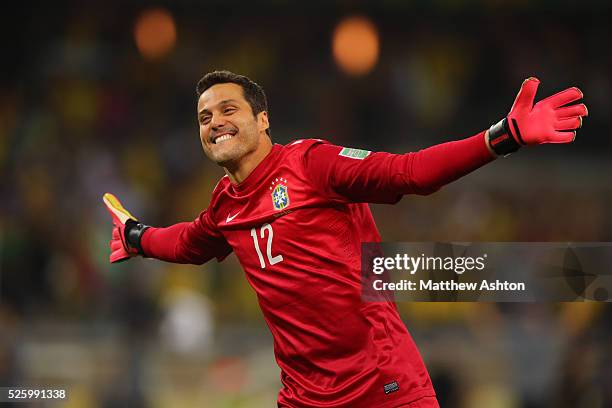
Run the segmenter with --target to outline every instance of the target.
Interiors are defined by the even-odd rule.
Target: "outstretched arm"
[[[508,155],[522,146],[549,143],[568,143],[575,139],[575,130],[581,126],[583,116],[588,115],[584,104],[563,106],[582,98],[582,94],[578,88],[569,88],[537,103],[533,103],[539,80],[530,77],[523,84],[508,116],[487,131],[483,131],[469,138],[436,145],[419,151],[399,155],[381,152],[374,153],[345,148],[324,143],[315,143],[304,153],[304,166],[315,186],[328,197],[342,201],[385,203],[396,203],[404,194],[428,194],[492,161],[498,155]]]
[[[179,223],[165,228],[150,227],[138,222],[121,204],[113,194],[106,193],[102,199],[112,217],[114,226],[110,246],[111,250],[110,261],[112,263],[123,261],[138,255],[176,263],[202,264],[215,257],[220,261],[233,251],[220,232],[216,229],[208,211],[203,211],[195,221]]]
[[[383,152],[371,152],[352,149],[321,142],[312,145],[304,154],[304,165],[312,183],[321,194],[334,200],[352,202],[389,203],[397,203],[403,195],[410,194],[426,195],[492,161],[495,157],[487,147],[485,137],[487,132],[483,131],[466,139],[436,145],[419,151],[402,154],[394,154]]]

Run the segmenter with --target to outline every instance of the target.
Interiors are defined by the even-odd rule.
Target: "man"
[[[491,161],[498,155],[507,155],[523,145],[572,142],[587,110],[584,104],[564,106],[583,97],[578,88],[570,88],[533,105],[539,81],[533,77],[525,80],[508,116],[488,130],[468,138],[401,155],[339,147],[321,140],[299,140],[284,146],[271,143],[266,98],[262,89],[248,78],[225,71],[215,71],[204,76],[197,85],[197,113],[201,143],[206,155],[225,169],[226,174],[214,189],[209,206],[192,222],[179,223],[166,228],[153,228],[137,222],[110,193],[103,198],[114,220],[110,262],[117,262],[139,255],[177,263],[201,264],[215,257],[220,261],[234,250],[256,295],[274,339],[274,347],[283,385],[278,397],[278,407],[438,407],[430,378],[414,343],[400,318],[393,302],[364,302],[361,297],[360,242],[380,242],[380,237],[367,203],[397,203],[404,194],[428,194]]]

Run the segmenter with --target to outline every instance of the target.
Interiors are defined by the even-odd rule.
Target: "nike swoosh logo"
[[[240,211],[238,212],[232,216],[230,216],[229,212],[228,215],[226,219],[226,223],[230,223],[240,212]]]

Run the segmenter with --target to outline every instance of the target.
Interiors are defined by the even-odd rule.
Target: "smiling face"
[[[231,171],[238,168],[251,157],[259,157],[261,152],[268,151],[271,142],[265,131],[269,128],[267,112],[263,111],[254,116],[251,106],[245,98],[242,87],[233,83],[219,83],[208,88],[200,95],[197,108],[198,112],[199,133],[203,149],[208,158]]]

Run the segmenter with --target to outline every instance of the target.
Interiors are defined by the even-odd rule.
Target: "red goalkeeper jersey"
[[[149,228],[142,237],[142,247],[147,256],[173,262],[201,264],[215,257],[220,261],[234,250],[256,295],[274,340],[274,349],[283,385],[278,398],[278,407],[397,407],[422,397],[435,395],[430,378],[417,349],[393,302],[366,302],[361,299],[361,242],[380,242],[380,237],[367,203],[395,203],[406,193],[426,194],[492,160],[481,133],[471,138],[440,145],[414,153],[399,155],[338,147],[320,140],[299,140],[286,146],[274,145],[270,153],[241,184],[233,185],[225,175],[215,188],[209,207],[193,222],[175,224],[167,228]]]

